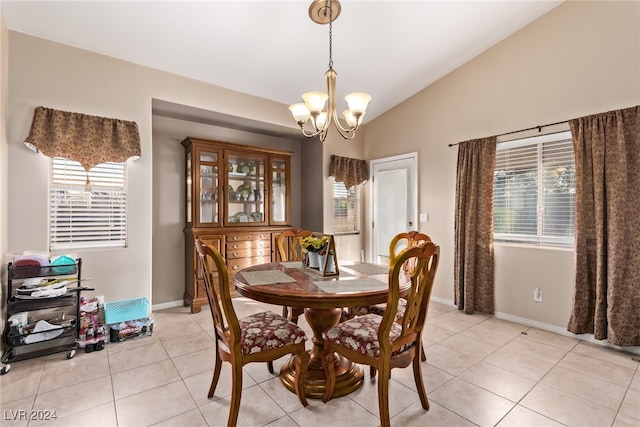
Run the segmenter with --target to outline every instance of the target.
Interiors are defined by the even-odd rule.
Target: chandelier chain
[[[333,17],[332,12],[333,10],[330,4],[329,11],[329,62],[329,68],[333,69],[332,68],[333,64],[332,53],[332,27]]]

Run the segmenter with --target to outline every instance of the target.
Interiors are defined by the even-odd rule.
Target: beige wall
[[[364,157],[369,160],[414,151],[419,152],[419,211],[429,213],[430,222],[420,225],[420,231],[428,233],[440,245],[443,252],[433,297],[449,301],[453,300],[453,262],[455,183],[457,149],[447,144],[516,130],[640,104],[640,2],[565,2],[565,3],[367,125],[365,136]],[[496,312],[564,328],[569,318],[573,284],[573,251],[496,245]],[[536,286],[544,291],[543,303],[533,302],[533,290]]]
[[[95,295],[105,295],[107,301],[146,295],[151,300],[152,278],[152,239],[154,235],[152,206],[156,197],[167,197],[163,190],[153,186],[152,99],[158,99],[284,127],[294,127],[288,110],[280,104],[174,75],[15,32],[9,32],[9,71],[8,156],[11,160],[8,166],[8,194],[7,219],[11,226],[8,233],[7,247],[8,251],[47,250],[47,203],[48,161],[46,157],[27,150],[22,142],[28,133],[34,108],[40,105],[58,109],[136,121],[140,129],[143,156],[137,161],[128,163],[128,245],[127,249],[82,251],[78,253],[83,259],[83,276],[93,278],[91,285],[96,288]],[[180,257],[173,262],[182,263]]]

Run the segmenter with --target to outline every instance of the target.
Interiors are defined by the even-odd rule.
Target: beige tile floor
[[[424,339],[428,360],[423,366],[423,375],[431,405],[429,412],[421,409],[410,368],[393,371],[389,395],[392,426],[398,426],[640,426],[640,371],[635,356],[568,337],[482,315],[464,315],[451,306],[432,302]],[[193,316],[183,307],[155,312],[154,336],[108,346],[103,352],[81,353],[66,361],[64,353],[12,364],[9,374],[0,377],[2,426],[33,426],[45,424],[52,426],[225,426],[227,421],[230,389],[230,373],[226,363],[214,398],[206,397],[212,374],[214,349],[211,318],[207,309]],[[376,382],[367,376],[363,386],[354,393],[323,404],[320,400],[310,399],[306,409],[261,363],[245,366],[243,381],[243,394],[238,424],[242,426],[379,426]],[[280,309],[237,297],[235,302],[239,316],[266,309]],[[49,415],[53,410],[57,418],[52,422],[12,420],[18,414]],[[302,318],[299,324],[309,330]]]

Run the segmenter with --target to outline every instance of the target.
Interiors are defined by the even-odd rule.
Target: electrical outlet
[[[424,223],[429,221],[429,218],[428,213],[420,213],[420,222]]]
[[[543,298],[543,293],[541,289],[537,288],[534,291],[534,301],[538,302],[542,302]]]

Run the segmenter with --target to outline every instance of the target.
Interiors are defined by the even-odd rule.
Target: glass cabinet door
[[[191,152],[189,149],[186,154],[186,222],[190,224],[193,220],[192,215],[192,200],[193,182],[192,165]]]
[[[284,158],[270,157],[271,202],[270,205],[271,214],[270,223],[285,225],[289,223],[289,195],[286,193],[289,186],[290,173],[289,169],[290,167],[289,158]]]
[[[265,191],[265,170],[266,156],[250,155],[236,153],[228,153],[227,160],[228,188],[227,193],[227,207],[225,225],[251,225],[266,224]]]
[[[198,173],[199,203],[199,207],[197,211],[198,216],[197,221],[199,226],[207,226],[218,225],[220,222],[220,205],[219,201],[220,187],[220,160],[221,156],[218,152],[201,149],[197,151],[199,168]]]

